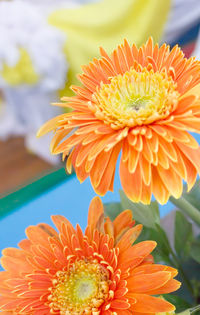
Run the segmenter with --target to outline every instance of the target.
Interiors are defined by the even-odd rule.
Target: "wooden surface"
[[[23,138],[19,137],[15,138],[11,138],[5,142],[0,141],[0,193],[0,197],[7,195],[7,194],[16,190],[52,171],[53,166],[49,164],[33,154],[29,153],[24,146]]]

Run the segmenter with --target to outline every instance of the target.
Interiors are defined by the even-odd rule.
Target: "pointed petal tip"
[[[157,242],[155,241],[149,241],[152,245],[153,248],[152,251],[157,247]]]
[[[102,203],[102,201],[100,197],[98,196],[96,196],[92,198],[91,203],[94,202],[96,203],[97,201],[99,204],[99,201],[101,205]]]
[[[38,138],[42,136],[43,134],[43,127],[39,127],[41,128],[37,131],[36,136]]]
[[[61,219],[66,219],[65,216],[61,215],[57,214],[59,215],[51,215],[51,218],[56,219],[56,218]]]
[[[89,207],[88,214],[88,226],[90,226],[93,231],[96,228],[99,221],[102,216],[104,216],[104,211],[103,204],[101,200],[98,196],[95,196],[92,200]]]
[[[102,57],[105,55],[105,50],[101,45],[99,48],[100,54]]]
[[[128,41],[127,38],[124,38],[123,42],[124,40],[124,45],[129,45],[130,46]]]

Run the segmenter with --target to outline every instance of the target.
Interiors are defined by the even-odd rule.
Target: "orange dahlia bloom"
[[[0,272],[0,310],[4,310],[1,314],[43,315],[54,314],[66,315],[70,314],[107,315],[126,315],[130,314],[139,315],[150,315],[159,312],[167,312],[172,311],[176,308],[167,301],[152,295],[168,293],[178,289],[181,283],[173,279],[177,273],[176,269],[167,266],[154,264],[150,254],[157,244],[153,241],[145,241],[132,245],[140,233],[143,226],[134,224],[131,210],[125,210],[113,222],[108,218],[104,218],[103,206],[99,197],[95,197],[90,204],[87,227],[84,234],[78,224],[75,229],[66,218],[59,215],[51,217],[59,233],[47,224],[27,227],[26,233],[28,238],[19,243],[20,249],[8,248],[3,251],[3,256],[1,260],[2,265],[6,271]]]
[[[165,44],[159,48],[157,43],[154,47],[151,37],[147,43],[138,49],[135,45],[130,46],[126,41],[109,55],[101,48],[102,59],[95,59],[88,65],[83,67],[83,74],[78,75],[83,87],[72,86],[72,90],[77,94],[73,97],[63,97],[62,100],[67,102],[57,105],[65,107],[71,107],[73,111],[59,116],[46,123],[40,130],[38,136],[42,135],[52,130],[55,132],[51,145],[51,150],[53,154],[63,153],[63,160],[68,154],[67,169],[70,173],[73,164],[78,178],[82,183],[89,175],[96,194],[103,195],[109,190],[113,191],[113,184],[117,159],[121,150],[120,173],[121,184],[127,196],[134,202],[150,203],[152,193],[161,204],[166,203],[170,195],[179,198],[182,193],[182,180],[186,180],[189,190],[194,185],[197,175],[200,171],[200,150],[198,144],[189,132],[200,132],[200,62],[194,58],[186,59],[179,47],[175,46],[172,50]]]

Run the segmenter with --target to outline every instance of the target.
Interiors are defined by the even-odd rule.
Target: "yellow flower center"
[[[152,70],[148,71],[145,67],[140,73],[133,69],[123,74],[112,77],[109,84],[101,84],[93,95],[93,100],[89,105],[91,109],[95,114],[98,119],[103,120],[106,124],[110,124],[115,130],[126,126],[131,127],[149,124],[155,121],[166,117],[176,108],[179,94],[176,90],[176,85],[170,76],[169,78],[165,72],[159,73]]]
[[[53,313],[59,310],[61,315],[76,314],[92,314],[96,315],[100,314],[99,308],[103,303],[108,296],[109,286],[108,273],[96,260],[90,261],[81,260],[74,263],[72,263],[67,271],[61,271],[57,272],[56,277],[53,281],[53,285],[51,289],[50,288],[51,293],[49,297],[51,313]]]

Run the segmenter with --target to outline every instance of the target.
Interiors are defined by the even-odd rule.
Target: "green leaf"
[[[199,269],[200,271],[200,265],[193,259],[189,257],[190,258],[184,261],[181,261],[181,267],[185,275],[189,281],[193,290],[192,295],[188,288],[185,281],[185,280],[182,276],[182,272],[179,272],[178,277],[178,281],[179,279],[182,283],[182,284],[178,292],[178,294],[193,305],[199,296],[200,288],[200,274]]]
[[[171,250],[171,247],[166,233],[162,227],[160,225],[156,224],[157,233],[158,237],[158,241],[160,245],[165,253],[166,254],[170,254]]]
[[[194,240],[191,245],[190,255],[194,260],[200,264],[200,241],[198,240]]]
[[[164,244],[161,240],[160,231],[150,228],[144,227],[142,232],[136,241],[136,243],[139,242],[146,240],[153,240],[157,242],[157,245],[152,254],[156,263],[161,263],[159,262],[165,263],[169,265],[171,265],[171,261],[169,257],[169,251],[168,247],[165,246],[166,242],[166,240],[165,239]]]
[[[112,221],[123,211],[123,209],[120,203],[118,202],[114,202],[112,203],[105,203],[104,206],[104,211],[107,216],[109,216]]]
[[[194,189],[189,193],[183,193],[183,195],[178,199],[175,198],[171,196],[170,199],[170,200],[177,208],[181,210],[188,216],[197,224],[200,226],[200,191],[199,184],[200,183],[196,184]]]
[[[177,211],[176,212],[175,223],[174,242],[174,246],[178,256],[184,259],[188,257],[190,252],[192,242],[194,238],[193,237],[192,225],[181,212]]]
[[[163,299],[167,299],[166,300],[174,305],[175,305],[176,309],[176,314],[180,312],[182,312],[191,307],[192,305],[190,304],[180,297],[176,295],[172,294],[166,294],[162,296],[165,298]]]
[[[128,199],[128,198],[122,190],[119,191],[120,194],[121,202],[123,209],[128,209],[132,210],[134,219],[145,226],[151,228],[156,228],[156,223],[160,225],[160,218],[158,202],[154,201],[149,205],[145,205],[141,203],[134,203]]]
[[[185,192],[183,193],[183,197],[191,204],[197,209],[200,211],[200,181],[197,181],[194,186],[191,190],[190,192],[187,192],[185,188],[184,190]]]

